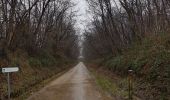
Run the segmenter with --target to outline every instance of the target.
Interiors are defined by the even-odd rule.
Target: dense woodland
[[[101,57],[108,54],[115,55],[120,54],[122,53],[122,49],[129,47],[132,43],[136,42],[140,42],[146,37],[153,35],[159,34],[166,33],[169,31],[170,19],[170,1],[168,0],[87,0],[87,1],[89,5],[89,11],[92,17],[91,21],[87,27],[87,28],[84,34],[85,34],[85,39],[84,48],[85,56],[92,58]]]
[[[93,64],[97,62],[95,71],[102,67],[101,73],[106,71],[106,76],[111,76],[113,73],[120,76],[118,82],[114,81],[109,83],[104,81],[102,86],[106,86],[109,91],[112,91],[110,86],[112,83],[116,83],[120,89],[116,88],[116,92],[120,96],[123,90],[127,91],[127,80],[122,78],[127,78],[128,73],[128,69],[132,69],[134,73],[134,93],[143,100],[169,100],[170,96],[170,52],[170,34],[169,36],[170,28],[170,0],[86,0],[88,5],[88,9],[87,11],[90,16],[90,20],[86,26],[82,37],[79,37],[79,30],[75,27],[77,18],[77,11],[74,10],[75,5],[72,0],[0,0],[0,68],[6,66],[19,66],[21,71],[12,75],[13,83],[15,86],[11,94],[12,98],[17,98],[32,87],[64,70],[69,68],[69,64],[74,62],[73,59],[77,59],[79,55],[79,50],[82,55],[78,58],[85,58],[85,61],[91,61]],[[0,93],[1,99],[7,98],[6,77],[4,74],[0,73]],[[83,43],[79,40],[82,39]],[[127,95],[127,92],[123,93]]]
[[[128,71],[129,69],[133,70],[134,80],[134,94],[141,98],[141,100],[170,100],[170,59],[170,34],[169,36],[170,28],[170,0],[86,0],[89,5],[88,11],[90,14],[91,22],[89,22],[84,33],[84,48],[83,50],[84,56],[87,60],[96,64],[98,66],[94,69],[100,71],[96,73],[104,73],[104,76],[109,76],[111,75],[110,79],[113,80],[109,83],[108,79],[100,79],[99,82],[108,92],[114,95],[122,97],[121,92],[125,94],[124,90],[128,90],[127,83],[123,81],[124,77],[128,77]],[[122,77],[117,83],[114,78],[115,74]],[[119,86],[120,91],[115,90],[115,85],[116,83],[118,88]],[[115,92],[109,92],[111,91],[117,91]]]
[[[11,81],[12,86],[11,93],[11,98],[15,98],[18,100],[18,96],[20,96],[28,91],[30,91],[30,87],[38,85],[43,81],[50,78],[55,75],[69,68],[74,62],[74,60],[78,58],[79,52],[78,42],[79,38],[75,24],[76,24],[76,10],[74,9],[75,5],[71,0],[0,0],[0,68],[7,67],[19,67],[19,72],[15,73],[16,74],[11,74]],[[0,73],[0,100],[7,100],[7,93],[6,74]],[[26,100],[22,98],[21,100]]]
[[[0,3],[0,48],[2,55],[8,50],[12,51],[16,51],[17,49],[21,49],[26,51],[29,55],[33,55],[38,53],[42,51],[52,52],[54,53],[58,52],[62,53],[66,56],[72,57],[73,58],[77,58],[78,44],[77,46],[78,40],[78,35],[76,35],[75,22],[76,24],[75,17],[75,12],[72,8],[76,5],[69,0],[1,0]]]

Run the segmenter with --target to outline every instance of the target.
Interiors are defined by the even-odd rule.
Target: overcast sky
[[[86,11],[88,8],[88,6],[85,0],[72,0],[73,2],[77,4],[75,8],[76,11],[78,11],[77,14],[78,16],[76,18],[77,21],[76,26],[78,29],[79,35],[82,35],[85,28],[84,26],[87,24],[88,20],[88,15]],[[84,57],[83,56],[82,54],[83,48],[80,48],[80,58]],[[82,46],[82,41],[79,41],[79,46],[83,47]]]
[[[77,4],[75,8],[75,10],[79,11],[77,13],[78,17],[77,18],[77,22],[76,27],[80,28],[80,32],[83,32],[84,28],[84,27],[86,24],[88,17],[87,12],[86,14],[87,6],[88,6],[85,0],[71,0]]]

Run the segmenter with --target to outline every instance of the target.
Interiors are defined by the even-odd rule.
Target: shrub
[[[19,64],[20,63],[18,58],[17,57],[13,59],[12,58],[10,65],[11,66],[18,66]]]
[[[32,57],[30,58],[29,59],[29,65],[31,66],[38,67],[42,66],[42,64],[40,60],[33,57]]]

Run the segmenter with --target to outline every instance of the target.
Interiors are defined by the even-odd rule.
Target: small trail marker
[[[133,82],[132,84],[133,76],[133,70],[128,70],[129,75],[128,76],[129,88],[129,100],[133,100]]]
[[[17,72],[19,71],[19,68],[17,67],[10,67],[6,68],[2,68],[2,73],[6,73]]]
[[[19,70],[19,68],[17,67],[9,67],[5,68],[2,68],[2,73],[7,73],[7,77],[8,85],[8,100],[10,100],[11,89],[10,84],[10,73],[14,72],[18,72]]]

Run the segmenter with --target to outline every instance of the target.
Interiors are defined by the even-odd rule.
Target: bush
[[[129,68],[133,69],[136,73],[137,75],[144,74],[148,76],[146,77],[150,77],[151,80],[156,80],[157,77],[163,75],[168,77],[167,70],[170,70],[170,67],[168,67],[166,66],[170,64],[170,48],[168,47],[170,43],[169,36],[157,36],[155,37],[150,37],[143,40],[139,46],[139,43],[134,44],[130,47],[127,49],[123,51],[122,55],[117,55],[119,56],[113,57],[108,59],[108,57],[104,64],[107,68],[112,70],[124,73],[124,74],[127,73],[128,68]],[[166,75],[163,74],[166,73]]]
[[[20,63],[18,58],[17,57],[13,59],[12,58],[10,65],[11,66],[18,66],[19,64]]]
[[[54,63],[56,63],[54,59],[50,58],[41,58],[40,61],[42,64],[42,66],[52,66],[56,64]]]
[[[46,67],[51,66],[51,67],[56,65],[57,63],[57,61],[54,56],[50,54],[47,52],[43,52],[41,53],[36,57],[31,57],[29,60],[29,64],[32,66],[41,66]]]
[[[123,65],[123,57],[122,56],[118,56],[118,57],[113,58],[107,61],[105,64],[108,68],[114,71],[119,70],[119,66]]]
[[[29,59],[29,65],[34,67],[38,67],[42,66],[42,64],[40,60],[33,57],[32,57],[30,58]]]
[[[48,51],[44,51],[41,53],[40,54],[38,58],[42,64],[42,66],[46,67],[45,66],[47,67],[48,66],[53,66],[57,64],[57,59],[53,56],[55,55],[50,54]]]

